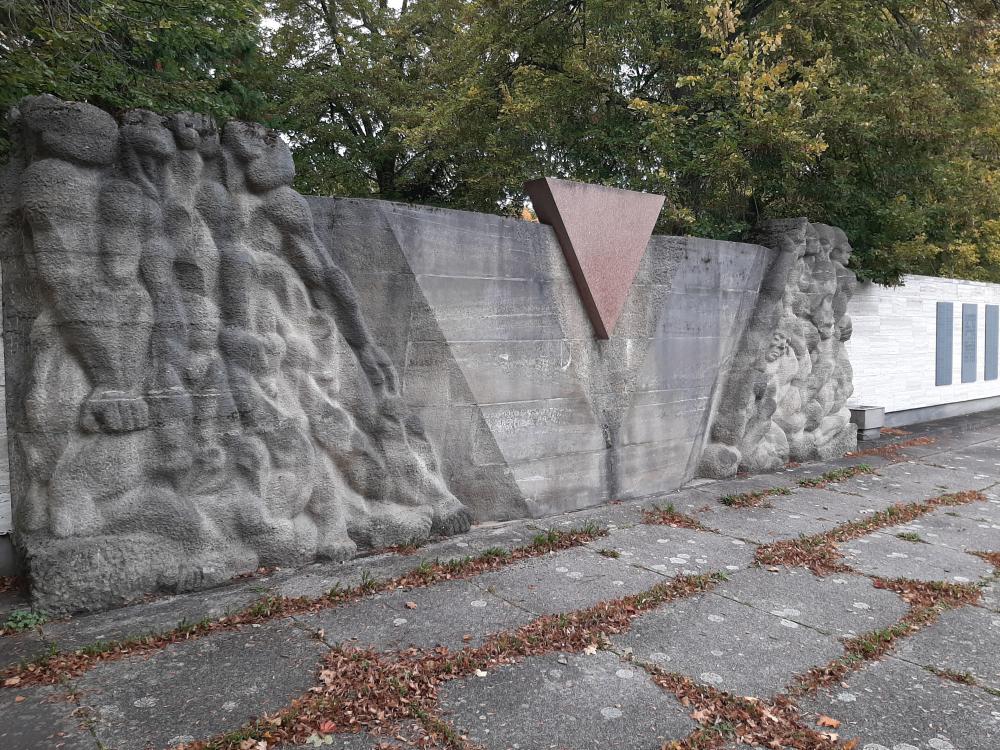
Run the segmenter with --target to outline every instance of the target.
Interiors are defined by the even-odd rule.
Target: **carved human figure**
[[[333,312],[338,322],[340,332],[355,351],[365,374],[376,389],[392,393],[396,390],[395,372],[391,362],[374,340],[364,321],[354,287],[344,272],[320,250],[308,205],[290,186],[294,176],[294,166],[288,147],[281,138],[259,125],[240,122],[229,122],[224,130],[223,141],[227,154],[239,164],[239,168],[227,169],[227,186],[234,194],[248,191],[260,197],[263,212],[269,221],[282,230],[282,251],[299,273],[318,308]],[[227,258],[227,271],[224,275],[231,287],[226,298],[232,306],[230,313],[236,323],[247,316],[245,296],[241,290],[247,282],[249,271],[238,257]],[[242,178],[243,186],[230,181]]]
[[[120,179],[102,185],[98,168],[109,165],[119,145],[119,132],[113,119],[96,109],[79,110],[48,97],[25,100],[21,108],[21,134],[32,162],[21,179],[24,218],[31,231],[30,248],[39,280],[47,289],[56,320],[71,351],[78,356],[93,387],[81,410],[81,426],[90,431],[128,432],[148,426],[148,410],[142,395],[141,375],[152,325],[152,304],[138,277],[143,231],[152,218],[147,212],[150,206],[131,181]]]

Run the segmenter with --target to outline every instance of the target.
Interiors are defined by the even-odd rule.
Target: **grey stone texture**
[[[0,748],[7,750],[100,750],[96,740],[84,724],[83,717],[76,714],[78,707],[67,690],[50,687],[33,687],[0,691]]]
[[[469,512],[448,490],[422,426],[399,396],[397,372],[366,323],[353,285],[318,241],[307,202],[290,188],[295,169],[282,138],[260,126],[230,121],[221,132],[204,116],[130,111],[120,124],[100,109],[44,96],[24,99],[12,115],[13,158],[0,177],[0,255],[3,265],[4,333],[17,540],[26,557],[36,605],[51,612],[105,607],[151,591],[177,590],[215,583],[262,565],[302,564],[317,558],[344,559],[362,548],[375,548],[469,529]]]
[[[576,548],[522,562],[505,569],[477,576],[473,582],[482,589],[534,614],[552,614],[588,608],[603,601],[616,599],[645,591],[664,580],[662,574],[628,564],[625,558],[607,558],[593,550]]]
[[[801,702],[803,709],[816,715],[827,715],[842,722],[837,731],[843,740],[858,738],[860,750],[992,750],[1000,745],[1000,699],[978,688],[943,680],[925,669],[891,657],[870,664],[835,686]]]
[[[315,631],[323,630],[325,641],[332,646],[342,644],[387,651],[393,651],[413,646],[429,650],[442,645],[456,652],[466,646],[478,646],[487,635],[505,630],[513,630],[533,619],[534,615],[507,602],[469,581],[449,581],[429,588],[396,591],[371,597],[349,607],[336,607],[296,618],[301,625]]]
[[[1000,691],[1000,614],[977,607],[965,607],[944,612],[938,620],[911,638],[902,640],[893,652],[899,657],[923,666],[972,676],[978,684]]]
[[[976,583],[993,575],[994,569],[990,564],[979,558],[951,548],[904,540],[893,535],[878,533],[838,545],[848,565],[864,574],[886,578],[904,578],[929,581],[942,581],[952,583]]]
[[[514,219],[364,200],[301,197],[290,186],[295,173],[288,148],[278,135],[253,124],[230,122],[220,129],[206,116],[130,111],[119,121],[91,106],[36,96],[23,100],[13,115],[13,158],[0,177],[0,250],[14,521],[37,607],[55,613],[121,605],[149,593],[171,593],[215,585],[261,566],[297,566],[468,530],[470,523],[538,517],[674,490],[694,476],[700,463],[728,476],[740,468],[773,468],[777,459],[832,458],[855,445],[843,403],[850,391],[850,367],[842,346],[851,329],[845,308],[855,277],[844,268],[850,249],[840,231],[798,220],[764,226],[761,245],[654,236],[648,243],[610,339],[598,340],[552,227]],[[717,411],[708,459],[701,454]]]
[[[749,567],[753,560],[755,547],[739,539],[734,539],[708,532],[658,525],[642,525],[611,532],[608,536],[597,540],[589,546],[603,554],[618,554],[621,561],[648,569],[670,577],[681,574],[696,575],[719,571],[737,571]]]
[[[490,750],[572,748],[576,750],[658,750],[671,740],[683,739],[696,726],[676,698],[657,687],[641,668],[606,651],[591,655],[554,654],[531,658],[490,671],[485,677],[475,676],[447,683],[441,692],[442,714],[475,744]]]
[[[732,477],[739,471],[774,471],[790,461],[827,460],[857,448],[857,432],[845,403],[853,391],[851,368],[844,343],[851,337],[852,325],[846,308],[858,281],[846,266],[852,249],[841,229],[797,219],[767,222],[757,229],[760,243],[778,251],[765,276],[756,307],[728,372],[699,471],[705,477]]]
[[[611,639],[617,650],[630,649],[636,659],[731,693],[764,698],[782,692],[795,676],[814,666],[820,666],[843,654],[843,647],[836,637],[799,623],[781,614],[771,614],[713,593],[673,602],[637,618],[628,633]]]
[[[869,579],[855,575],[841,575],[819,578],[802,569],[782,569],[774,571],[755,568],[735,576],[714,590],[717,595],[729,598],[768,613],[815,629],[845,637],[889,627],[899,621],[908,612],[908,607],[900,597],[892,592],[875,588]]]
[[[141,750],[170,747],[237,728],[249,720],[280,709],[312,687],[326,645],[288,619],[280,621],[170,646],[149,657],[139,656],[101,664],[75,682],[80,701],[93,720],[93,732],[104,745],[115,750]],[[175,685],[186,685],[184,690],[170,688]]]
[[[551,227],[518,220],[364,200],[309,198],[319,234],[335,261],[359,288],[362,308],[402,377],[402,391],[408,407],[421,416],[431,442],[439,448],[448,485],[479,520],[537,517],[675,489],[694,474],[720,373],[727,370],[774,251],[755,245],[655,236],[646,249],[612,338],[598,341],[555,235]]]

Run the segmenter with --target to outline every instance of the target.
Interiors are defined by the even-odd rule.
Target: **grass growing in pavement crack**
[[[901,532],[894,535],[898,538],[907,541],[915,543],[926,543],[920,536],[917,532]]]
[[[862,537],[878,530],[914,520],[940,507],[957,506],[985,500],[985,495],[977,490],[956,493],[949,493],[923,501],[906,504],[899,503],[877,512],[864,519],[848,522],[823,533],[781,541],[759,547],[755,554],[756,563],[762,566],[775,566],[779,565],[806,567],[817,575],[849,571],[835,545]]]
[[[772,507],[768,501],[769,497],[780,495],[791,495],[791,489],[786,487],[773,487],[759,490],[746,492],[739,494],[730,494],[719,498],[720,503],[728,507],[742,508],[755,507]]]
[[[802,487],[811,488],[824,488],[831,484],[842,482],[857,476],[874,473],[874,469],[870,465],[864,464],[856,465],[832,470],[815,477],[808,477],[798,480],[798,485]]]
[[[471,744],[437,714],[438,688],[446,681],[473,675],[485,676],[489,671],[531,656],[557,652],[573,653],[592,652],[614,635],[627,631],[636,617],[669,602],[712,589],[723,578],[723,574],[689,576],[684,575],[663,581],[642,593],[599,603],[589,608],[568,613],[542,616],[515,630],[493,634],[479,647],[467,647],[454,653],[443,647],[430,650],[410,649],[390,655],[354,648],[337,647],[328,653],[319,671],[319,683],[281,712],[256,720],[234,732],[181,746],[187,750],[240,750],[248,740],[275,744],[302,744],[315,735],[320,739],[331,734],[361,730],[390,737],[404,722],[417,720],[431,738],[454,750],[468,750]]]
[[[642,523],[649,525],[660,525],[704,531],[712,531],[697,520],[676,510],[675,506],[671,503],[663,507],[657,507],[643,511]]]
[[[241,610],[218,619],[191,624],[184,623],[167,632],[124,640],[100,643],[71,652],[59,652],[47,655],[27,664],[13,666],[0,671],[0,685],[7,687],[30,684],[52,684],[87,671],[99,662],[123,658],[131,655],[156,651],[168,645],[283,617],[314,612],[351,602],[377,592],[425,587],[448,580],[470,577],[553,552],[578,547],[606,535],[607,531],[594,524],[588,524],[578,530],[550,530],[536,536],[530,545],[508,551],[493,547],[476,556],[446,561],[423,561],[411,571],[395,578],[380,580],[363,571],[360,584],[352,588],[336,586],[322,596],[314,598],[267,595]]]
[[[944,679],[961,684],[973,686],[978,685],[975,676],[968,672],[958,672],[951,670],[932,667],[925,667],[928,671],[937,676]]]

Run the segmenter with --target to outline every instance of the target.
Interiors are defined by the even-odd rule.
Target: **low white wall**
[[[847,348],[854,371],[854,393],[849,405],[885,406],[886,413],[953,404],[1000,396],[1000,380],[985,380],[986,327],[986,305],[1000,305],[1000,284],[910,275],[901,287],[887,288],[868,283],[860,286],[849,306],[854,332]],[[936,385],[936,328],[937,302],[951,302],[953,306],[952,335],[952,385]],[[976,382],[962,383],[962,304],[977,304]]]

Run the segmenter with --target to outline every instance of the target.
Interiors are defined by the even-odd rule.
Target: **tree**
[[[843,226],[855,242],[859,273],[892,283],[905,270],[1000,279],[1000,227],[997,223],[998,5],[990,0],[460,0],[410,0],[395,9],[382,0],[281,0],[272,6],[280,28],[271,36],[274,84],[281,106],[290,105],[281,126],[294,135],[302,189],[353,195],[372,195],[490,211],[520,211],[523,180],[543,174],[659,192],[669,197],[658,230],[735,239],[759,219],[797,214]]]
[[[0,5],[0,111],[4,111],[24,96],[49,92],[66,99],[86,101],[113,111],[141,107],[164,111],[184,109],[252,119],[260,115],[263,97],[242,82],[259,46],[261,2],[257,0],[180,0],[170,3],[147,0],[1,0]],[[0,134],[0,159],[7,149],[5,137]]]

